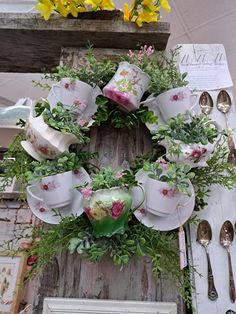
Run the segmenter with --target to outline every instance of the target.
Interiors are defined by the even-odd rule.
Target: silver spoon
[[[204,247],[206,254],[207,258],[208,276],[208,298],[213,301],[217,299],[218,298],[218,294],[215,287],[213,274],[210,259],[208,247],[212,238],[212,230],[210,225],[208,221],[206,220],[202,220],[199,224],[197,230],[197,241]]]
[[[228,157],[228,162],[232,164],[236,164],[236,153],[235,144],[232,136],[230,130],[230,128],[228,120],[228,113],[230,109],[232,104],[231,99],[229,95],[225,90],[221,90],[218,95],[217,98],[217,103],[216,105],[218,110],[224,114],[225,115],[226,125],[226,129],[228,137],[228,146],[230,151]]]
[[[232,223],[229,221],[225,221],[222,226],[220,232],[220,244],[226,249],[228,257],[229,271],[229,291],[231,302],[233,302],[234,304],[236,297],[236,293],[234,280],[233,275],[232,265],[230,251],[230,247],[234,239],[234,229]]]
[[[199,105],[201,109],[202,112],[208,116],[212,110],[213,108],[213,101],[209,93],[205,91],[200,95],[199,101]]]

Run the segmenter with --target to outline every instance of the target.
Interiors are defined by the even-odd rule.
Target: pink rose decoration
[[[166,170],[164,171],[168,170],[168,164],[164,159],[160,158],[156,160],[156,163],[160,163],[159,164],[162,170]]]
[[[121,201],[114,201],[112,204],[112,216],[115,220],[116,219],[120,216],[122,212],[124,207],[124,203]]]
[[[89,199],[92,193],[92,192],[91,188],[87,187],[86,187],[82,189],[81,192],[83,196],[84,199],[87,200]]]
[[[202,157],[202,155],[206,153],[207,149],[206,148],[202,148],[202,149],[200,148],[198,149],[193,149],[192,153],[191,154],[192,157],[194,158],[198,158]]]
[[[161,190],[160,188],[160,192],[163,196],[170,197],[174,197],[177,191],[175,190],[177,189],[171,189],[173,188],[168,189],[166,188],[162,188]]]
[[[120,172],[117,172],[116,177],[117,179],[121,179],[123,176],[124,175],[122,171],[118,171]]]
[[[86,123],[87,122],[83,119],[79,117],[77,120],[77,122],[82,128]]]
[[[140,211],[141,214],[144,215],[146,214],[146,209],[145,208],[141,208]]]
[[[185,97],[185,96],[183,92],[179,92],[176,94],[171,96],[170,99],[172,101],[180,101],[184,99]]]

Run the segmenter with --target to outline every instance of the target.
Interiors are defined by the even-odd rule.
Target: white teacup
[[[197,104],[198,95],[194,94],[191,94],[191,91],[186,87],[178,87],[180,88],[175,88],[167,91],[157,96],[156,100],[158,105],[158,107],[165,122],[179,114],[183,114],[187,111],[193,111],[197,105],[198,103]]]
[[[64,108],[72,110],[77,114],[83,114],[91,117],[95,113],[97,109],[96,102],[96,97],[102,94],[101,90],[97,86],[94,88],[88,84],[82,81],[78,80],[71,81],[69,78],[63,78],[59,84],[54,84],[51,89],[47,97],[51,110],[56,106],[58,102],[61,102]]]
[[[148,88],[150,81],[150,77],[145,73],[138,67],[125,61],[120,62],[118,69],[113,77],[109,83],[103,88],[103,93],[107,98],[111,99],[120,105],[124,109],[127,111],[131,111],[137,109],[140,105],[140,101],[144,93]]]
[[[34,193],[36,187],[40,190],[40,194],[41,198],[40,201],[45,202],[51,208],[58,208],[66,206],[72,202],[73,194],[73,187],[72,170],[67,172],[58,174],[52,176],[48,176],[41,179],[41,180],[38,184],[27,186],[27,190],[30,196],[34,198],[39,198]]]
[[[173,214],[179,203],[182,196],[182,193],[179,192],[175,189],[170,187],[169,183],[159,181],[148,177],[145,185],[147,210],[151,213],[158,216],[165,217],[169,215]]]

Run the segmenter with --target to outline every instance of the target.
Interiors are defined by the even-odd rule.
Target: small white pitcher
[[[145,73],[138,67],[125,61],[120,63],[117,71],[109,83],[105,86],[103,90],[103,94],[108,98],[114,101],[127,111],[135,110],[139,107],[141,99],[144,93],[148,88],[150,81],[150,77]]]
[[[48,94],[47,99],[50,105],[51,110],[56,106],[58,102],[62,103],[64,108],[72,111],[79,115],[84,115],[83,118],[91,116],[96,112],[97,108],[96,104],[96,100],[97,96],[103,94],[98,86],[94,88],[88,84],[82,81],[78,80],[71,81],[69,78],[63,78],[59,84],[54,84]]]
[[[145,185],[147,210],[151,213],[158,216],[165,217],[169,215],[173,214],[179,203],[182,196],[182,193],[181,193],[175,189],[170,187],[169,183],[159,181],[148,177]]]
[[[63,173],[45,177],[41,179],[41,182],[37,184],[28,186],[27,189],[28,192],[31,197],[38,199],[38,196],[34,195],[35,188],[40,189],[41,202],[45,202],[51,208],[58,208],[66,206],[72,202],[73,195],[73,191],[72,170],[67,172]]]
[[[168,122],[168,120],[178,115],[178,114],[182,114],[186,112],[187,111],[193,111],[198,103],[197,102],[198,96],[195,94],[191,94],[191,91],[186,87],[178,87],[180,88],[175,88],[167,91],[157,96],[156,99],[158,106],[158,107],[165,122]]]

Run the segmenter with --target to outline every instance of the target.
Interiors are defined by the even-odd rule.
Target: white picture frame
[[[43,314],[108,314],[168,314],[177,314],[177,307],[176,303],[150,302],[132,301],[104,300],[84,299],[62,298],[45,298],[43,306]]]

